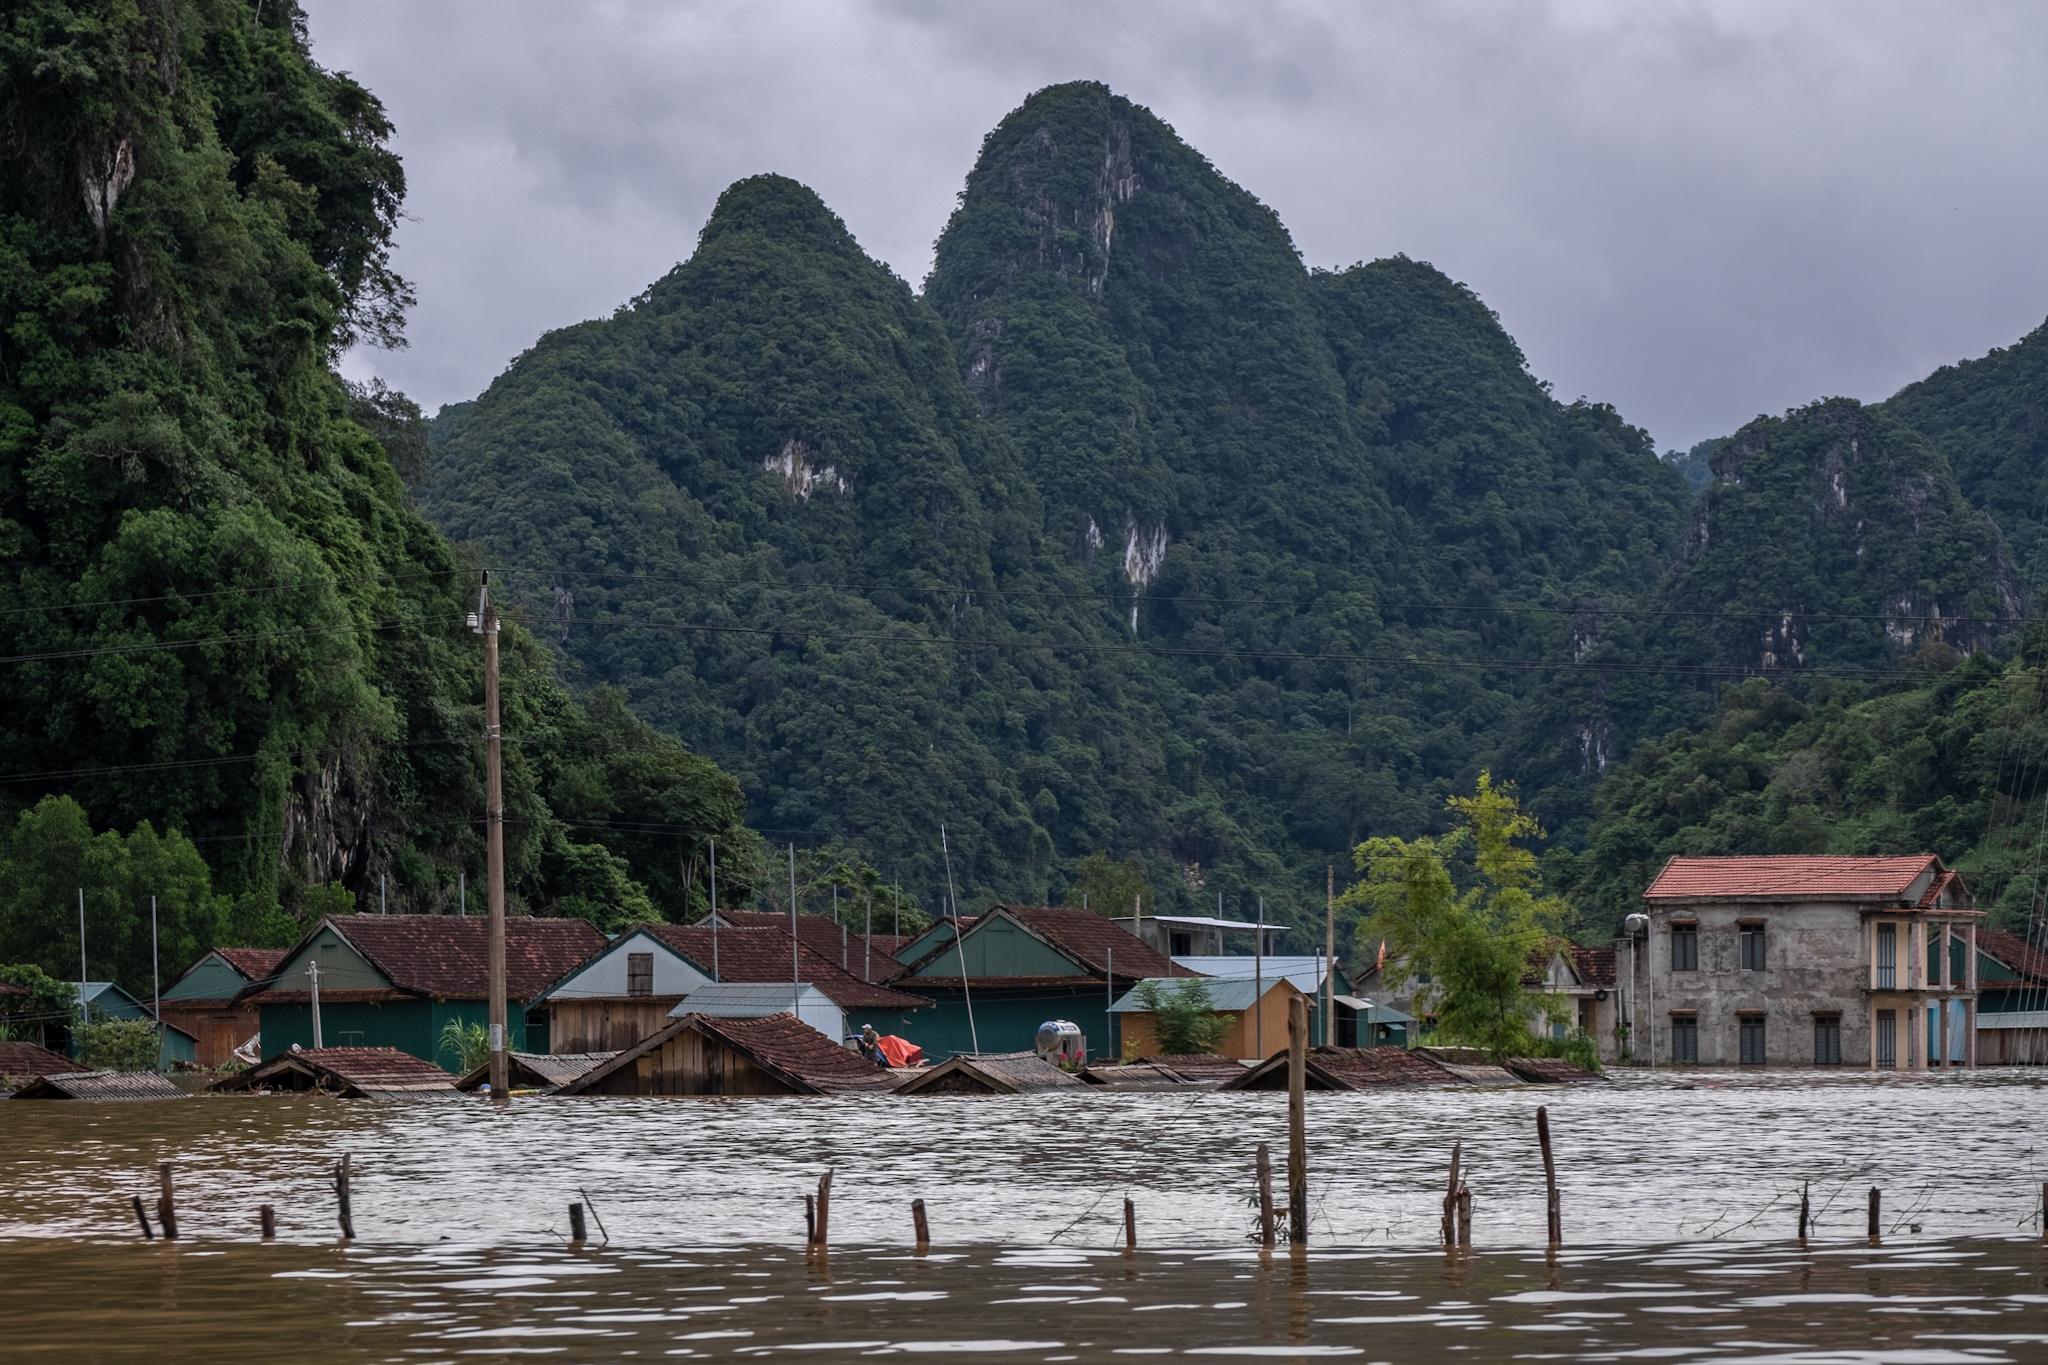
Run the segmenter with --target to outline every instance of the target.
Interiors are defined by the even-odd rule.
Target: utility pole
[[[506,1049],[506,978],[504,852],[499,682],[498,616],[488,594],[488,571],[484,571],[474,629],[484,637],[487,866],[489,1008],[489,1083],[494,1101],[508,1098],[508,1071]]]
[[[1334,1024],[1334,865],[1326,865],[1326,941],[1323,1014],[1323,1042],[1326,1047],[1335,1044]]]
[[[86,992],[87,976],[85,905],[82,886],[78,890],[80,940],[80,957],[81,961],[79,998],[81,1014],[81,1030],[89,1023],[89,1017]]]
[[[323,1046],[322,1025],[319,998],[318,973],[319,969],[318,958],[308,962],[307,973],[310,980],[310,1003],[314,1050],[320,1050]]]
[[[798,934],[796,877],[792,842],[788,847],[790,889],[790,906],[792,949],[792,983],[793,997],[792,1018],[800,1021],[800,1007],[801,997],[800,942]]]
[[[159,1070],[163,1070],[163,1055],[167,1040],[160,1012],[161,996],[158,921],[157,897],[152,894],[151,901],[152,943],[153,1011],[159,1039],[157,1066]]]

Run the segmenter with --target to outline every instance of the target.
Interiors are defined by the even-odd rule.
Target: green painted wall
[[[918,977],[944,978],[961,976],[963,952],[965,957],[965,974],[971,978],[1018,976],[1086,976],[1083,968],[1008,919],[992,918],[974,926],[955,947],[940,953],[933,961],[913,974]]]
[[[209,953],[164,993],[164,1000],[230,999],[249,983],[239,973],[216,954]]]
[[[314,959],[319,960],[319,982],[322,990],[363,989],[389,989],[393,984],[359,954],[330,926],[279,966],[276,989],[299,990],[308,988],[307,965]]]
[[[1053,990],[973,992],[973,1020],[981,1051],[990,1053],[1032,1050],[1040,1023],[1053,1019],[1066,1019],[1076,1024],[1086,1036],[1091,1059],[1113,1059],[1115,1045],[1108,1034],[1108,1001],[1096,984],[1077,993]],[[915,1011],[909,1024],[899,1022],[886,1031],[895,1032],[924,1048],[927,1058],[935,1063],[955,1054],[973,1051],[967,1010],[956,992],[937,997],[935,1006]]]
[[[458,1068],[454,1054],[439,1055],[442,1030],[452,1018],[488,1026],[488,1002],[480,1000],[438,1001],[412,999],[379,1003],[321,1003],[323,1042],[328,1046],[393,1047],[454,1072]],[[261,1007],[262,1050],[266,1060],[288,1051],[294,1042],[307,1049],[313,1046],[310,1009],[307,1005],[281,1004]],[[515,1005],[508,1009],[508,1047],[515,1051],[530,1051],[524,1011]]]

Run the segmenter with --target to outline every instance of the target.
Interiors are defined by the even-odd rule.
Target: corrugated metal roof
[[[513,1051],[508,1054],[508,1088],[518,1089],[539,1086],[558,1087],[569,1083],[616,1056],[616,1052],[541,1054]],[[458,1090],[473,1091],[489,1081],[489,1067],[487,1063],[454,1082]]]
[[[181,1099],[189,1097],[186,1092],[156,1072],[77,1071],[39,1076],[14,1093],[14,1099],[141,1100]]]
[[[1305,994],[1315,994],[1320,990],[1326,959],[1320,954],[1313,955],[1219,956],[1182,956],[1172,959],[1177,966],[1218,980],[1253,979],[1256,973],[1269,980],[1277,976],[1284,977]]]
[[[1824,896],[1895,898],[1903,896],[1916,879],[1940,863],[1932,854],[1878,857],[1795,855],[1671,858],[1644,894],[1646,899],[1747,897]]]
[[[1252,1009],[1258,998],[1256,991],[1262,983],[1266,993],[1292,985],[1283,978],[1270,975],[1261,983],[1250,978],[1214,980],[1203,980],[1202,984],[1210,999],[1212,1009],[1219,1012],[1238,1012]],[[1150,1013],[1149,1009],[1139,997],[1142,982],[1118,998],[1110,1007],[1111,1013]],[[1149,978],[1159,982],[1161,987],[1174,991],[1181,989],[1183,982],[1196,978]]]
[[[670,1018],[694,1013],[723,1018],[758,1018],[791,1012],[795,988],[790,983],[716,982],[699,987],[670,1011]],[[801,985],[801,1001],[804,1006],[838,1007],[825,990],[812,982]]]

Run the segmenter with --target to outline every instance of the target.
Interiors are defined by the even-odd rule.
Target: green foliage
[[[1933,852],[1960,870],[1996,926],[2023,930],[2036,895],[2042,825],[2041,763],[2048,757],[2048,713],[2041,665],[2048,662],[2048,643],[2035,627],[2035,642],[2004,667],[1981,652],[1919,686],[1870,695],[1855,685],[1814,688],[1805,702],[1767,679],[1753,679],[1725,689],[1712,728],[1646,743],[1603,787],[1586,852],[1571,862],[1564,889],[1580,907],[1579,937],[1591,941],[1614,932],[1670,856],[1789,853],[1898,854]]]
[[[1433,1041],[1486,1048],[1497,1057],[1530,1055],[1532,1019],[1563,1017],[1563,999],[1525,986],[1531,956],[1556,942],[1568,912],[1561,898],[1543,895],[1535,855],[1514,841],[1541,834],[1510,789],[1494,787],[1489,774],[1481,772],[1474,797],[1454,797],[1447,803],[1459,822],[1449,834],[1408,840],[1385,836],[1360,843],[1353,856],[1363,878],[1343,894],[1346,901],[1370,911],[1358,929],[1361,955],[1384,938],[1390,956],[1426,982],[1416,995],[1417,1013],[1434,1020]],[[1464,855],[1469,856],[1474,882],[1461,893],[1454,884],[1453,867]]]
[[[62,980],[33,963],[0,964],[0,982],[20,987],[31,993],[25,1002],[18,997],[9,997],[0,1003],[0,1040],[41,1042],[52,1025],[66,1026],[77,1017],[78,990],[75,982]]]
[[[1532,1037],[1523,1052],[1516,1055],[1559,1058],[1593,1074],[1602,1074],[1605,1070],[1600,1058],[1598,1040],[1582,1029],[1573,1028],[1563,1038],[1549,1037]]]
[[[1137,997],[1151,1016],[1154,1034],[1162,1055],[1186,1055],[1211,1053],[1235,1020],[1234,1015],[1216,1013],[1205,979],[1196,977],[1171,980],[1145,979],[1136,986]]]
[[[78,1028],[78,1063],[86,1070],[151,1071],[158,1069],[160,1046],[159,1029],[153,1021],[99,1018]]]
[[[1157,904],[1141,865],[1135,858],[1114,863],[1107,853],[1098,851],[1082,859],[1076,870],[1075,880],[1063,903],[1070,906],[1084,906],[1106,916],[1114,917],[1131,915],[1142,901]]]
[[[451,1019],[445,1023],[438,1040],[437,1059],[455,1061],[455,1071],[466,1074],[486,1064],[490,1057],[489,1031],[485,1025],[474,1021]]]
[[[301,903],[301,910],[309,925],[329,916],[350,915],[357,912],[356,895],[339,883],[330,883],[324,886],[307,888]]]
[[[84,893],[86,962],[91,979],[113,980],[145,992],[151,979],[151,896],[156,898],[159,953],[168,978],[227,936],[230,904],[212,891],[209,869],[192,842],[176,831],[161,836],[144,820],[126,838],[113,830],[95,834],[83,808],[68,796],[49,796],[18,816],[0,846],[0,960],[30,961],[53,976],[75,978],[80,962],[79,892]]]

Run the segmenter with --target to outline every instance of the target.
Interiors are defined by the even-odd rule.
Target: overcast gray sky
[[[2048,318],[2048,5],[2037,3],[1653,3],[1220,3],[1198,0],[638,4],[517,0],[308,0],[316,57],[365,81],[394,115],[411,189],[397,264],[419,289],[409,351],[352,355],[350,373],[380,373],[429,407],[474,396],[542,331],[608,313],[688,255],[719,190],[740,176],[775,170],[815,187],[867,249],[916,286],[983,135],[1032,89],[1093,78],[1155,111],[1218,167],[1277,210],[1309,264],[1331,266],[1398,253],[1433,262],[1486,299],[1559,395],[1610,401],[1668,450],[1826,394],[1878,399],[1941,364],[2013,342]]]

